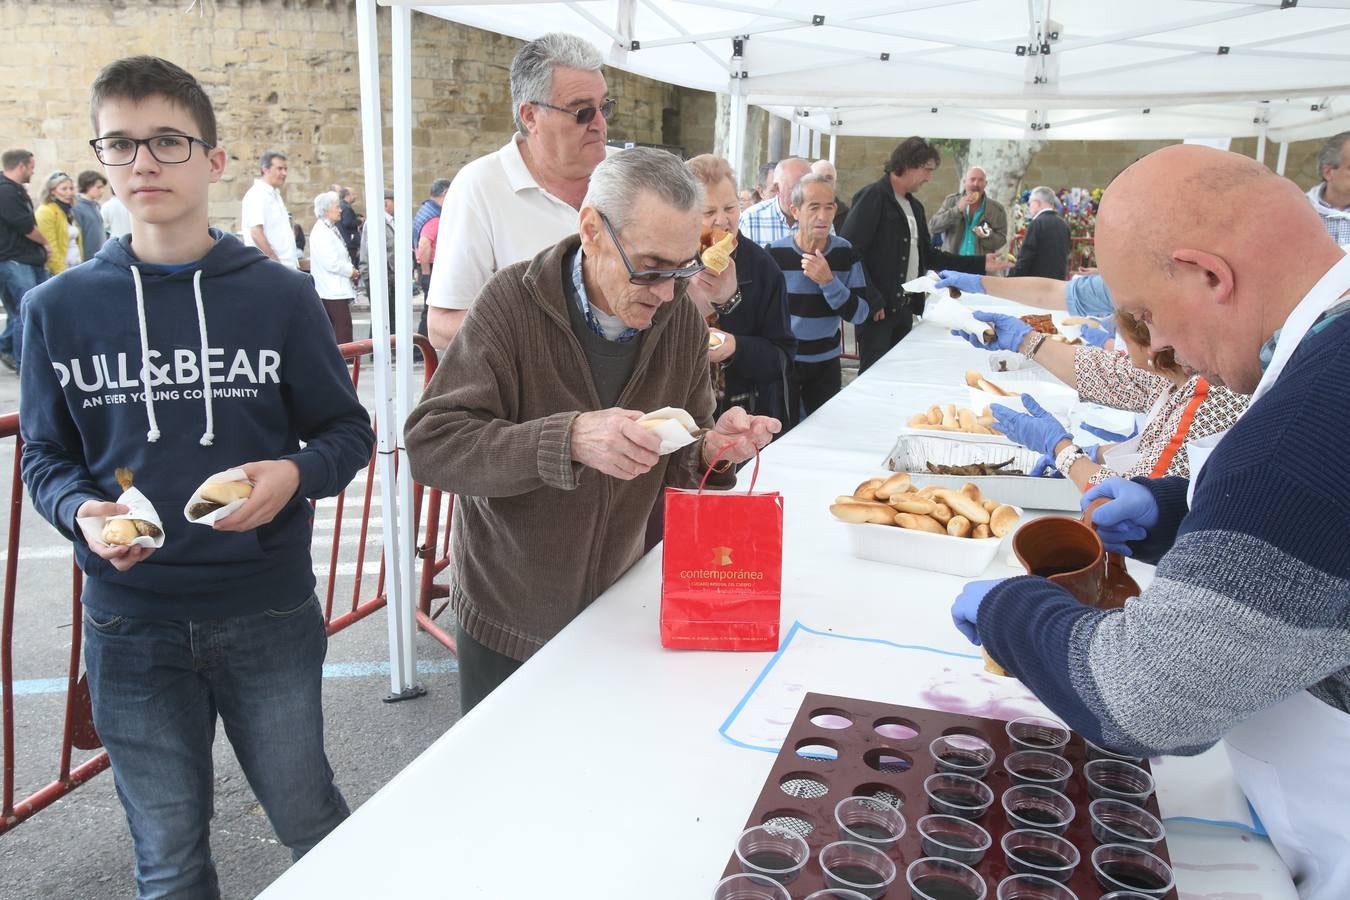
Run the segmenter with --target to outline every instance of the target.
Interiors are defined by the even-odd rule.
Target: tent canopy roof
[[[816,129],[846,134],[1066,138],[1241,136],[1262,131],[1279,140],[1327,135],[1350,122],[1350,0],[889,0],[745,0],[577,0],[573,2],[428,3],[423,0],[386,0],[458,22],[527,39],[555,30],[577,33],[605,51],[611,66],[686,87],[725,92],[737,77],[747,100],[779,114],[808,113],[797,120]]]

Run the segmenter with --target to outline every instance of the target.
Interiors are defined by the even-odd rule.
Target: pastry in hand
[[[137,519],[124,518],[107,520],[100,536],[104,543],[110,545],[130,545],[137,537],[144,536],[156,539],[163,533],[153,522]],[[115,471],[115,478],[122,491],[126,492],[132,488],[134,480],[133,469],[118,467]]]
[[[706,228],[702,231],[700,244],[701,252],[700,256],[704,266],[715,274],[720,274],[726,270],[731,260],[731,255],[736,245],[736,232],[725,232],[720,229]]]
[[[244,480],[208,483],[200,492],[201,501],[189,507],[188,514],[191,519],[199,519],[222,508],[230,503],[248,498],[251,494],[252,485]]]

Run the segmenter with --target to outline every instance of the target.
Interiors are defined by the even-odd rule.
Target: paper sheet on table
[[[777,754],[806,693],[815,692],[1003,720],[1029,715],[1053,715],[1019,680],[986,673],[977,647],[969,653],[957,653],[919,645],[905,645],[879,639],[824,632],[794,622],[777,651],[719,730],[734,745]],[[1221,747],[1192,758],[1167,757],[1153,760],[1160,806],[1166,818],[1176,817],[1257,831],[1247,804]]]

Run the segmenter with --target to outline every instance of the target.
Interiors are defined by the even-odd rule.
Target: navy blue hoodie
[[[166,619],[209,619],[244,615],[302,600],[316,584],[310,555],[312,511],[305,499],[336,495],[369,460],[374,438],[368,415],[359,402],[310,278],[213,229],[215,245],[202,260],[173,273],[140,263],[130,252],[130,236],[106,243],[95,258],[41,285],[25,296],[21,397],[22,475],[38,512],[74,542],[77,560],[87,576],[82,602],[99,614]],[[247,462],[290,459],[300,468],[300,490],[269,524],[243,534],[187,523],[182,509],[196,487],[209,475]],[[121,492],[113,475],[118,466],[133,469],[136,486],[152,501],[165,526],[166,544],[125,573],[89,551],[75,524],[76,510],[87,500],[114,500]],[[143,360],[149,358],[151,398],[147,404]],[[209,404],[202,370],[210,372]]]

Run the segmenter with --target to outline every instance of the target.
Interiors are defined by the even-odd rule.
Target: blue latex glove
[[[995,420],[994,430],[1001,432],[1011,440],[1029,449],[1053,456],[1056,444],[1063,440],[1071,440],[1070,434],[1056,418],[1047,412],[1028,394],[1023,394],[1021,398],[1027,413],[1020,413],[1000,404],[993,404],[990,408]]]
[[[981,275],[949,270],[943,270],[938,273],[939,279],[936,283],[935,288],[955,287],[964,293],[985,294]]]
[[[1080,334],[1084,343],[1090,346],[1101,348],[1108,341],[1115,337],[1116,330],[1114,320],[1110,318],[1096,320],[1102,324],[1103,328],[1094,328],[1086,325],[1081,328]]]
[[[978,645],[982,644],[977,629],[977,621],[979,609],[987,594],[995,587],[1002,583],[1003,579],[973,581],[966,584],[954,602],[951,611],[952,618],[955,625],[971,643]]]
[[[1114,476],[1094,486],[1083,495],[1080,505],[1083,509],[1099,498],[1108,497],[1112,500],[1093,511],[1092,525],[1107,550],[1127,556],[1133,555],[1126,542],[1142,540],[1158,522],[1159,510],[1153,494],[1140,484]]]
[[[961,331],[952,331],[953,335],[963,338],[975,347],[985,350],[999,350],[1018,351],[1027,334],[1032,331],[1031,327],[1017,317],[982,311],[974,311],[973,315],[977,320],[992,324],[997,332],[994,340],[988,344],[984,342],[982,335],[975,335]]]
[[[1084,422],[1080,424],[1080,428],[1084,431],[1105,440],[1117,443],[1128,440],[1136,436],[1139,432],[1138,423],[1136,422],[1132,431],[1128,434],[1120,434]]]
[[[1029,474],[1031,477],[1040,477],[1063,478],[1063,475],[1056,469],[1054,456],[1050,454],[1042,454],[1033,465]]]

